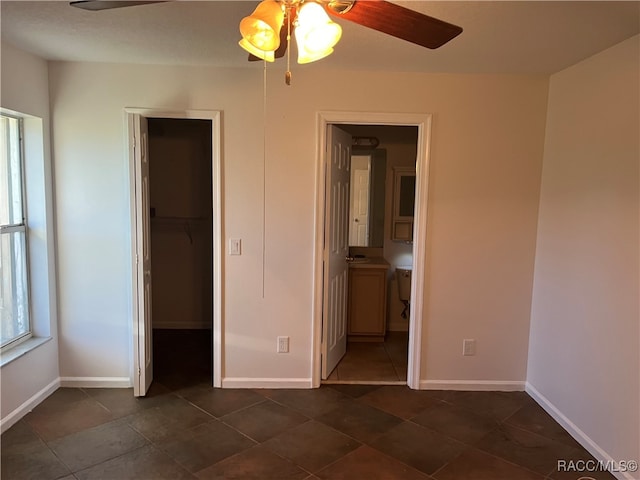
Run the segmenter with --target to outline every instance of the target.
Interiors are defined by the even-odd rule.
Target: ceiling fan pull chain
[[[290,4],[286,8],[287,37],[287,70],[285,74],[285,81],[286,85],[291,86],[291,81],[292,75],[290,69],[290,54],[291,50],[290,46],[291,32],[291,12],[292,8]]]
[[[266,260],[266,177],[267,147],[267,122],[268,118],[267,111],[267,60],[263,59],[263,149],[262,182],[262,239],[262,250],[261,254],[262,258],[262,286],[262,298],[265,299],[265,282]]]

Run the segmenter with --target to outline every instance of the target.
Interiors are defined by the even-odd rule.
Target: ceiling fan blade
[[[164,3],[164,1],[117,1],[95,0],[81,0],[79,1],[71,1],[69,5],[86,10],[96,11],[116,8],[158,3]]]
[[[286,52],[287,48],[287,32],[286,22],[289,21],[291,26],[291,33],[293,33],[293,25],[292,23],[295,18],[295,12],[293,12],[290,19],[285,19],[285,22],[280,30],[280,43],[279,48],[275,50],[274,55],[275,58],[280,58],[284,56]],[[248,61],[262,61],[262,59],[251,54],[249,54]]]
[[[435,49],[450,41],[464,30],[460,27],[406,8],[383,0],[356,0],[351,8],[340,14],[331,8],[331,2],[325,5],[327,12],[339,18],[351,21],[364,26],[431,49]]]

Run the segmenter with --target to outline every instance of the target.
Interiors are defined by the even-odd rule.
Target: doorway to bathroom
[[[190,112],[167,114],[151,110],[127,109],[133,201],[132,205],[134,292],[134,396],[144,396],[153,384],[162,390],[173,390],[203,383],[216,386],[220,378],[219,356],[220,306],[220,200],[219,115],[215,112]]]
[[[314,383],[358,383],[407,384],[412,388],[419,388],[421,322],[416,322],[414,318],[422,318],[422,308],[426,227],[426,188],[428,184],[428,140],[430,116],[410,114],[344,114],[332,112],[320,115],[320,140],[326,147],[320,149],[319,212],[317,262],[316,316],[314,368]]]

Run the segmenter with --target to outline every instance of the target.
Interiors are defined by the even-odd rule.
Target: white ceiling
[[[352,23],[338,20],[343,28],[343,36],[333,55],[321,61],[325,68],[462,73],[554,73],[640,32],[640,1],[549,1],[396,1],[395,3],[464,27],[463,34],[436,50],[429,50]],[[261,68],[259,62],[249,63],[245,52],[237,44],[239,38],[238,23],[245,16],[250,14],[258,1],[179,1],[93,12],[70,7],[67,1],[3,1],[0,6],[2,40],[50,60],[156,64],[202,65]]]

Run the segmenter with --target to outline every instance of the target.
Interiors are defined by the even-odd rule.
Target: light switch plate
[[[463,342],[463,356],[472,356],[476,354],[476,343],[475,339],[464,339]]]
[[[229,241],[229,254],[232,255],[241,255],[241,239],[235,238],[231,238]]]

